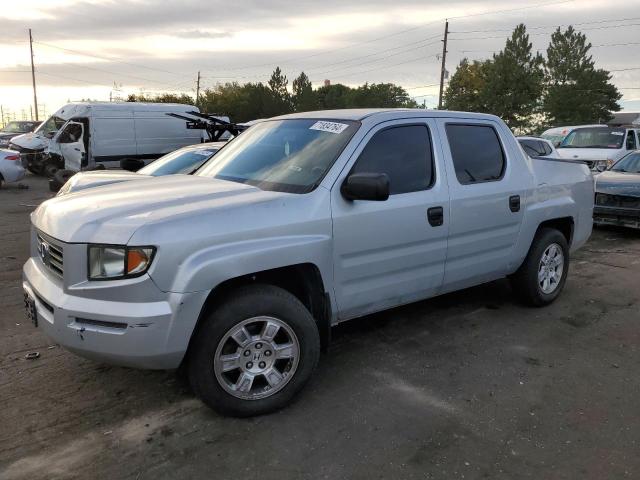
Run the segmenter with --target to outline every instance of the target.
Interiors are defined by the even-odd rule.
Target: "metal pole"
[[[443,48],[441,69],[441,73],[439,94],[438,109],[442,109],[442,102],[443,94],[444,82],[446,67],[447,42],[448,38],[448,25],[449,27],[448,20],[445,23],[445,28],[443,44]]]
[[[30,54],[31,56],[31,68],[32,76],[33,92],[34,102],[35,120],[37,121],[39,120],[38,113],[38,107],[36,89],[35,71],[34,66],[33,44],[32,33],[31,29],[29,29]]]
[[[196,98],[196,100],[195,102],[197,107],[199,104],[200,85],[200,71],[198,71],[197,78]]]

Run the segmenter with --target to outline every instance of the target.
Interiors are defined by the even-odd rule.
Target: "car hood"
[[[557,148],[558,157],[573,160],[604,160],[614,158],[618,151],[619,150],[614,149],[584,148]]]
[[[148,224],[194,217],[194,223],[205,213],[214,210],[228,210],[272,200],[276,201],[280,198],[291,194],[266,191],[248,185],[204,177],[180,175],[172,175],[109,185],[53,198],[41,204],[32,214],[32,223],[34,227],[63,242],[86,243],[126,244],[138,228]]]
[[[49,145],[49,139],[41,136],[35,133],[29,133],[12,137],[11,143],[23,148],[31,150],[42,150],[46,149]]]
[[[67,185],[61,190],[60,195],[64,195],[95,187],[117,183],[126,181],[150,179],[153,177],[128,171],[118,171],[98,170],[78,173],[70,178]]]
[[[0,140],[7,140],[15,137],[21,134],[17,133],[1,132],[0,132]]]
[[[635,196],[640,197],[640,174],[611,171],[605,171],[596,177],[596,192],[614,195]]]

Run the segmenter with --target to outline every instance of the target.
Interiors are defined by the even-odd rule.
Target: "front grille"
[[[39,232],[37,235],[38,248],[38,252],[40,259],[47,268],[56,275],[62,278],[64,271],[64,259],[62,246],[47,238],[45,239]]]
[[[613,195],[601,193],[596,194],[595,204],[599,206],[615,207],[620,208],[636,208],[640,209],[640,197],[629,196],[619,195]]]

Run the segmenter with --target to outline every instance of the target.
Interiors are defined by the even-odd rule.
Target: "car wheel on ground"
[[[59,191],[62,187],[76,172],[69,170],[58,170],[55,174],[53,178],[49,180],[49,186],[50,190],[55,192]]]
[[[319,332],[311,314],[297,298],[285,290],[269,285],[251,285],[240,289],[207,315],[195,333],[189,352],[187,368],[190,382],[196,394],[208,405],[222,414],[242,417],[269,413],[287,405],[309,379],[318,362],[320,350]]]
[[[511,278],[513,288],[522,301],[529,305],[538,307],[550,304],[557,298],[564,286],[567,277],[569,266],[569,249],[567,241],[564,235],[556,229],[544,228],[537,233],[527,256],[523,264]]]
[[[56,164],[51,162],[47,162],[44,166],[42,171],[47,178],[54,178],[56,174],[60,169]]]
[[[144,167],[144,162],[138,159],[126,158],[127,159],[122,159],[120,163],[121,168],[124,170],[135,172],[139,170],[143,167]]]

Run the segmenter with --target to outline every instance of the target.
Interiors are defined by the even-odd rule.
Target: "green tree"
[[[490,61],[481,62],[476,60],[470,63],[467,58],[463,58],[449,82],[448,87],[444,94],[443,103],[445,109],[450,110],[478,112],[482,112],[486,110],[481,100],[481,95],[486,86],[486,72],[487,66]]]
[[[273,116],[289,113],[293,110],[291,96],[287,88],[288,82],[286,75],[283,74],[280,67],[276,67],[272,74],[271,78],[268,82],[268,86],[270,93],[266,103],[266,116]]]
[[[311,111],[317,109],[317,99],[312,87],[312,84],[307,75],[302,71],[296,79],[294,79],[292,84],[293,92],[292,100],[295,112]]]
[[[160,103],[178,103],[182,104],[195,105],[195,99],[189,95],[185,94],[164,93],[158,94],[145,94],[141,93],[139,94],[130,94],[127,98],[126,102],[137,102]]]
[[[334,84],[330,85],[325,85],[317,89],[316,92],[317,100],[319,109],[342,109],[350,107],[350,99],[351,89],[347,86],[340,84]]]
[[[502,51],[493,55],[492,61],[486,64],[486,82],[479,98],[487,111],[500,117],[513,129],[517,132],[527,131],[534,124],[540,108],[544,76],[543,66],[544,60],[540,53],[532,54],[532,46],[524,24],[520,24],[515,29]]]
[[[611,77],[608,71],[595,68],[595,64],[589,52],[592,45],[586,41],[586,36],[570,26],[563,32],[558,28],[552,35],[550,44],[547,50],[547,58],[545,66],[546,80],[546,92],[543,103],[543,109],[547,116],[547,123],[554,125],[566,125],[604,122],[612,118],[611,112],[621,110],[618,101],[621,97],[620,93],[610,81]]]
[[[409,108],[416,108],[417,104],[414,100],[410,98],[406,90],[399,86],[390,83],[366,84],[351,90],[348,105],[353,108],[396,108],[400,107]]]

